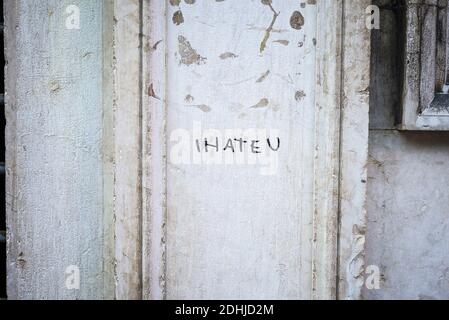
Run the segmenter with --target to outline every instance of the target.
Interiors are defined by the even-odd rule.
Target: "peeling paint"
[[[157,50],[158,45],[164,40],[158,40],[152,47],[153,50]]]
[[[169,0],[169,3],[173,6],[179,6],[181,2],[181,0]]]
[[[51,92],[56,93],[54,92],[58,92],[61,88],[60,85],[58,81],[52,81],[50,84],[50,88]]]
[[[296,92],[295,95],[295,100],[298,101],[298,102],[303,100],[306,96],[306,95],[303,90],[300,90]]]
[[[195,49],[193,49],[190,43],[184,36],[180,35],[179,37],[178,35],[178,43],[179,53],[181,57],[181,63],[188,66],[195,64],[199,65],[205,63],[206,58],[199,55]]]
[[[269,75],[270,74],[270,70],[268,70],[260,76],[257,80],[256,83],[260,83],[264,81]]]
[[[172,20],[175,25],[179,25],[183,23],[184,23],[184,18],[181,10],[176,11],[173,15]]]
[[[305,19],[303,15],[298,11],[294,11],[290,19],[290,24],[292,28],[298,30],[302,28],[302,25],[303,27],[305,23]]]
[[[280,12],[276,12],[272,5],[272,0],[261,0],[261,2],[265,5],[269,6],[270,10],[273,12],[273,17],[271,22],[267,29],[266,29],[264,37],[260,45],[260,53],[263,53],[264,49],[265,50],[267,42],[268,41],[272,31]]]
[[[203,104],[199,104],[201,105],[194,105],[190,106],[193,107],[197,108],[203,112],[208,113],[212,111],[210,110],[212,110],[210,106]]]
[[[257,104],[250,107],[250,108],[257,109],[262,108],[266,108],[269,104],[269,100],[266,98],[262,98]]]
[[[272,42],[277,43],[284,45],[284,46],[288,46],[290,42],[287,40],[276,40]]]
[[[148,89],[148,96],[152,97],[158,100],[161,100],[160,97],[158,97],[155,93],[153,86],[153,83],[151,83]]]
[[[237,55],[231,52],[226,52],[220,55],[220,59],[224,60],[226,59],[239,57]]]

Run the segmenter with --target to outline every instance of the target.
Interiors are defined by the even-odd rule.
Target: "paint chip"
[[[200,105],[196,105],[192,106],[195,107],[206,113],[210,112],[212,110],[208,105],[202,104]]]
[[[184,18],[181,10],[176,11],[173,15],[172,20],[175,25],[179,25],[183,23],[184,23]]]
[[[224,53],[219,56],[221,60],[222,59],[223,60],[231,58],[235,58],[239,57],[235,54],[231,52],[226,52]]]
[[[60,85],[58,81],[52,81],[50,84],[50,88],[51,92],[57,92],[61,89]]]
[[[261,99],[256,105],[255,105],[249,108],[257,109],[260,108],[264,108],[268,106],[269,104],[269,100],[266,98]]]
[[[268,70],[260,76],[257,80],[256,83],[260,83],[264,81],[269,75],[270,74],[270,70]]]
[[[280,12],[276,12],[272,5],[272,0],[261,0],[262,4],[269,6],[270,10],[273,12],[273,16],[272,20],[270,24],[265,31],[265,34],[260,45],[260,54],[261,52],[262,54],[266,47],[267,42],[269,39],[272,31],[277,19],[280,14]]]
[[[181,63],[188,66],[195,64],[199,65],[204,63],[207,58],[203,57],[197,53],[197,51],[192,47],[190,43],[184,36],[180,35],[178,37],[178,45],[179,53],[181,57]]]
[[[158,100],[161,100],[155,93],[153,85],[153,83],[151,83],[148,89],[148,96],[152,97]]]
[[[306,95],[303,90],[300,90],[296,92],[295,95],[295,100],[298,101],[298,102],[303,100],[306,96]]]
[[[277,43],[278,43],[285,46],[288,46],[290,42],[287,40],[276,40],[272,42]]]
[[[172,6],[179,6],[181,1],[182,0],[171,0],[169,1]]]
[[[290,19],[290,24],[292,28],[298,30],[302,28],[303,25],[304,27],[305,21],[304,16],[298,11],[294,11]]]

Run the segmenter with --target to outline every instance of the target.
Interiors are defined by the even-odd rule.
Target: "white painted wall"
[[[315,63],[316,27],[316,6],[292,1],[273,1],[273,9],[279,14],[262,52],[261,47],[267,28],[273,20],[274,12],[259,1],[204,1],[190,5],[183,3],[168,8],[167,64],[168,134],[182,128],[195,135],[195,123],[203,130],[213,129],[220,137],[220,145],[228,138],[240,138],[233,135],[221,138],[227,129],[239,129],[243,132],[252,128],[267,130],[273,141],[279,136],[281,140],[281,152],[271,154],[274,168],[265,173],[261,165],[184,165],[175,163],[169,152],[177,150],[178,141],[170,141],[168,146],[169,160],[167,177],[168,203],[167,238],[167,299],[235,298],[240,299],[309,299],[311,290],[313,193]],[[299,30],[292,28],[289,20],[295,10],[303,14],[304,26]],[[184,22],[178,26],[172,22],[172,16],[178,9],[182,12]],[[190,148],[194,148],[194,141],[190,141]],[[221,157],[228,152],[219,151]]]
[[[160,299],[207,298],[326,299],[359,297],[359,269],[363,264],[363,245],[359,234],[353,234],[354,223],[364,228],[364,162],[366,152],[367,128],[367,102],[366,77],[355,83],[350,80],[359,76],[357,70],[369,70],[367,61],[369,34],[356,17],[363,15],[363,2],[344,4],[342,0],[273,1],[272,7],[261,2],[232,0],[200,2],[119,0],[99,2],[83,0],[73,2],[81,8],[81,30],[64,29],[66,1],[6,1],[8,57],[7,101],[9,294],[11,298],[81,298]],[[271,153],[272,172],[264,165],[191,165],[174,162],[171,153],[180,144],[169,138],[179,128],[191,133],[196,124],[224,135],[226,129],[266,129],[275,144],[278,135],[282,143],[279,153]],[[65,267],[74,264],[81,268],[81,291],[69,291],[64,287]],[[339,219],[340,188],[345,192],[344,219]],[[364,45],[365,51],[350,45],[354,33]],[[359,185],[355,193],[349,187]],[[357,268],[345,268],[352,262]]]
[[[103,171],[102,144],[103,136],[102,66],[103,62],[102,33],[103,1],[52,1],[13,0],[5,1],[7,78],[6,110],[7,186],[8,252],[8,294],[11,299],[69,298],[107,298],[112,264],[105,249],[103,236],[108,227],[108,219],[103,216]],[[75,4],[80,8],[81,22],[79,30],[66,30],[66,7],[71,4]],[[76,265],[80,271],[80,290],[68,290],[65,286],[65,271],[69,265]]]

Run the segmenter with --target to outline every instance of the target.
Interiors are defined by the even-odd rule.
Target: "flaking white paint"
[[[103,2],[93,1],[39,1],[20,0],[5,2],[5,27],[7,68],[6,91],[7,206],[8,244],[8,295],[10,299],[62,299],[109,298],[112,294],[104,290],[111,259],[105,256],[103,234],[107,226],[103,223],[102,112],[102,73],[103,53],[102,42]],[[68,30],[65,26],[65,7],[70,4],[78,5],[82,16],[81,29]],[[80,272],[80,290],[68,290],[65,286],[66,268],[71,265],[79,266]]]

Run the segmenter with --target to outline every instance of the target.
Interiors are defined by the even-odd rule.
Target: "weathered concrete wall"
[[[392,131],[371,131],[370,150],[368,200],[368,212],[369,216],[367,238],[367,251],[366,264],[379,266],[382,274],[381,290],[365,290],[364,298],[371,299],[449,299],[449,223],[448,219],[449,197],[447,191],[447,184],[449,177],[449,133],[407,133]]]
[[[104,180],[102,149],[103,133],[103,96],[103,10],[107,2],[83,0],[75,1],[59,1],[7,0],[5,4],[6,19],[7,93],[6,98],[7,198],[8,240],[8,294],[11,299],[66,298],[111,298],[110,286],[113,282],[111,277],[112,261],[104,243],[110,220],[103,212],[104,195],[108,193],[103,187]],[[66,268],[73,265],[80,269],[80,290],[68,290],[65,285],[66,279]],[[76,5],[80,10],[80,29],[67,29],[66,20],[73,12],[65,12],[68,5]]]
[[[371,104],[370,159],[368,167],[368,218],[366,260],[367,265],[378,265],[382,274],[380,290],[364,290],[364,299],[449,299],[449,246],[449,222],[448,218],[449,196],[446,190],[449,177],[449,133],[424,133],[401,132],[394,130],[395,116],[398,112],[401,75],[399,65],[401,61],[400,38],[401,21],[385,0],[378,3],[387,4],[382,11],[381,20],[381,30],[373,32]]]

